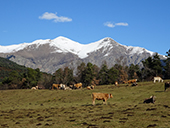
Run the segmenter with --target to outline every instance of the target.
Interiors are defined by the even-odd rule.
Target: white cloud
[[[121,23],[117,23],[114,25],[119,26],[128,26],[128,23],[119,22]]]
[[[54,22],[68,22],[72,21],[72,19],[67,17],[61,16],[60,17],[56,15],[58,14],[56,13],[52,13],[46,12],[41,16],[39,16],[39,19],[52,20],[54,20]]]
[[[107,22],[103,24],[108,27],[114,28],[116,26],[114,24],[110,22]]]
[[[128,23],[124,23],[122,22],[118,23],[106,22],[105,21],[104,26],[106,26],[112,28],[116,27],[117,26],[128,26]]]

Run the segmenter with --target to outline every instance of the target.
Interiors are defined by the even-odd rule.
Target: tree
[[[67,85],[70,84],[72,84],[73,80],[73,70],[68,68],[69,67],[65,67],[64,69],[63,76],[63,83]]]
[[[167,59],[164,61],[166,65],[164,67],[164,75],[166,79],[170,79],[170,49],[166,52],[167,56],[166,54]]]
[[[63,83],[63,70],[64,69],[60,68],[54,73],[53,78],[54,83],[59,83],[57,84]]]
[[[117,80],[118,80],[119,83],[123,83],[123,81],[127,81],[128,79],[128,67],[127,66],[123,66],[118,64],[116,64],[115,63],[114,68],[118,70],[118,76],[119,76]]]
[[[87,62],[87,65],[83,73],[82,74],[82,80],[84,84],[84,86],[92,85],[91,84],[91,83],[95,75],[94,72],[94,68],[93,64],[89,62],[88,64]]]
[[[141,72],[139,66],[140,65],[135,64],[137,65],[131,64],[128,70],[128,78],[131,79],[138,79],[139,80],[140,75],[141,77]]]
[[[27,88],[28,86],[29,88],[33,86],[37,86],[38,81],[40,80],[42,75],[39,69],[37,69],[27,68],[27,75],[25,76],[27,76],[26,80],[28,81],[26,81],[28,85],[27,84]]]
[[[157,52],[153,57],[149,57],[146,59],[144,60],[146,61],[142,61],[144,68],[143,66],[142,73],[142,78],[147,80],[151,80],[154,76],[162,76],[162,73],[163,67],[161,63],[161,61]]]
[[[85,71],[86,65],[83,61],[77,68],[77,77],[75,78],[76,82],[83,82],[83,72]]]
[[[163,67],[161,63],[160,57],[159,56],[157,52],[153,57],[153,65],[152,63],[153,67],[152,67],[154,71],[154,76],[161,76],[162,75],[162,71]]]
[[[101,86],[102,85],[110,83],[108,81],[108,68],[106,63],[103,63],[99,72],[99,77]]]
[[[114,84],[115,82],[116,81],[117,81],[119,71],[113,67],[109,69],[108,72],[108,83],[110,84]]]

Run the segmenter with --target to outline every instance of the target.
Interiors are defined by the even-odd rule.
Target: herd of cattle
[[[92,104],[95,105],[95,100],[103,100],[103,105],[104,103],[107,104],[107,101],[108,99],[113,97],[112,94],[102,93],[92,93]],[[55,89],[60,90],[58,89],[63,90],[81,89],[82,88],[82,83],[78,83],[73,85],[67,86],[64,84],[53,84],[51,89],[53,90]],[[122,83],[127,84],[131,84],[131,86],[136,86],[137,84],[137,79],[133,79],[131,80],[125,81]],[[155,96],[151,96],[150,98],[145,99],[143,103],[154,103],[155,101],[156,96],[155,98]],[[163,82],[163,79],[160,77],[154,77],[153,82],[155,83],[156,81],[161,82]],[[164,86],[164,91],[166,91],[169,87],[170,89],[170,82],[166,82]],[[95,86],[93,85],[89,86],[87,86],[87,89],[90,90],[94,89]],[[33,87],[30,89],[35,90],[40,89],[37,85],[36,87]],[[115,83],[115,86],[119,86],[117,80]]]

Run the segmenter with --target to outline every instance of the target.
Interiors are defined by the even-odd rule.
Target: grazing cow
[[[133,87],[139,85],[136,83],[132,83],[131,87],[132,86]]]
[[[128,81],[123,81],[123,84],[128,84]]]
[[[156,96],[150,96],[150,98],[145,99],[143,103],[153,103],[154,104]]]
[[[64,84],[60,84],[59,87],[59,89],[66,90],[66,86]]]
[[[95,86],[93,85],[91,85],[91,89],[94,89]]]
[[[56,88],[59,89],[60,85],[61,84],[54,84],[52,85],[52,89],[53,91],[55,87]]]
[[[38,88],[38,86],[30,88],[33,90],[37,90]]]
[[[166,89],[164,90],[165,92],[167,88],[170,88],[170,82],[166,82],[164,88]]]
[[[91,87],[89,86],[86,87],[88,88],[86,89],[91,90]]]
[[[104,103],[107,104],[107,100],[110,98],[113,98],[112,94],[102,93],[92,93],[92,104],[95,105],[95,100],[103,100],[103,105]]]
[[[81,88],[82,88],[82,83],[76,83],[78,84],[74,84],[74,88],[78,89]]]
[[[115,86],[118,86],[118,82],[116,80],[115,82]]]
[[[154,77],[154,84],[156,81],[160,81],[158,82],[162,81],[163,83],[163,79],[160,77]]]
[[[138,82],[137,81],[137,79],[131,79],[133,80],[129,80],[128,83],[129,84]]]
[[[94,89],[94,85],[90,85],[92,86],[87,86],[88,91],[89,90]]]
[[[72,88],[71,88],[67,86],[66,88],[65,86],[65,90],[72,90]]]

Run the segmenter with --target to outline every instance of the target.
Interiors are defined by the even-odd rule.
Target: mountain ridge
[[[75,69],[76,71],[76,67],[82,62],[86,63],[90,62],[97,65],[97,66],[101,66],[104,61],[106,61],[108,65],[108,67],[112,67],[113,65],[117,63],[121,63],[125,62],[126,65],[134,64],[138,64],[142,67],[142,60],[154,55],[154,52],[149,51],[144,48],[139,47],[127,46],[117,43],[116,41],[109,37],[104,38],[98,41],[87,44],[81,44],[65,37],[60,36],[52,40],[51,39],[41,40],[36,40],[30,43],[24,43],[16,45],[4,46],[0,46],[0,56],[6,58],[24,66],[34,68],[40,68],[40,70],[44,72],[53,73],[59,68],[61,68],[67,66]],[[163,58],[162,54],[160,56]],[[119,59],[122,58],[121,60]]]

